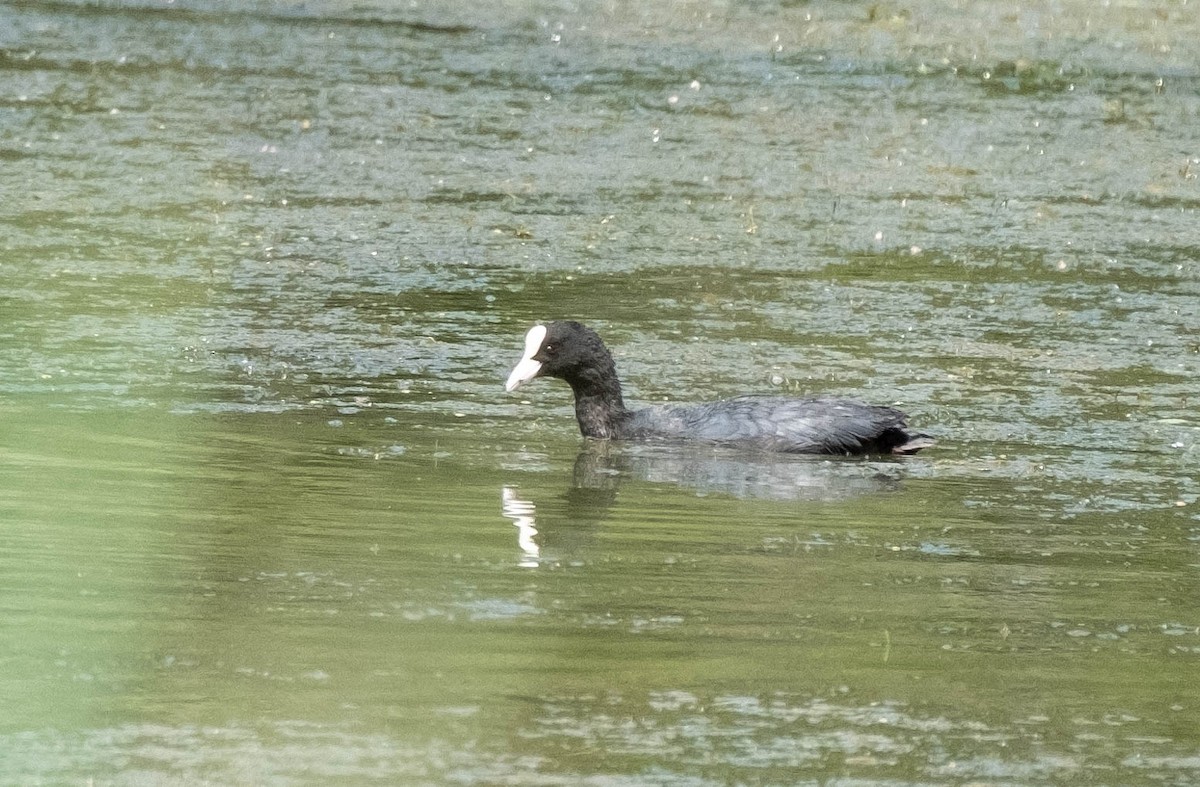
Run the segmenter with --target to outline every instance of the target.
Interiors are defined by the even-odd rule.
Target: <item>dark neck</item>
[[[586,437],[605,439],[620,437],[625,423],[630,414],[624,405],[620,385],[610,360],[608,370],[590,370],[577,377],[567,380],[574,392],[576,416],[582,434]]]

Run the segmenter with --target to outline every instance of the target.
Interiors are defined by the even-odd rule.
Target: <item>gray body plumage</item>
[[[891,453],[904,445],[908,452],[931,443],[926,436],[910,434],[906,429],[906,415],[895,408],[868,405],[851,400],[828,398],[801,399],[788,397],[747,395],[695,406],[658,406],[632,412],[618,427],[618,436],[637,439],[690,439],[778,452],[828,454]],[[917,437],[927,439],[927,443],[918,446],[910,445]]]

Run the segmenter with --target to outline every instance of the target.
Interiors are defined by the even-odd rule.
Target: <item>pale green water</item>
[[[1200,419],[1200,184],[1200,16],[1187,4],[639,4],[377,5],[146,4],[0,3],[0,742],[0,784],[1193,784],[1200,780]],[[761,390],[831,391],[902,404],[942,445],[905,462],[827,462],[633,446],[599,450],[577,439],[565,386],[545,381],[508,397],[501,384],[532,320],[568,316],[597,324],[616,350],[631,401],[694,400]]]

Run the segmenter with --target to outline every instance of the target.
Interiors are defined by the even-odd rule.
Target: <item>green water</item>
[[[1200,17],[1185,3],[817,3],[469,4],[0,3],[0,645],[0,784],[1193,784],[1200,780],[1200,419]],[[615,351],[629,401],[696,401],[750,391],[833,392],[901,406],[941,445],[904,461],[827,461],[672,447],[586,445],[576,434],[566,386],[545,380],[506,396],[501,385],[533,320],[574,316],[599,327]]]

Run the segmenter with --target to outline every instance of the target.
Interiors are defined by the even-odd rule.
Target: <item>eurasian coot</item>
[[[829,398],[800,399],[791,397],[750,395],[694,406],[663,405],[637,410],[626,409],[612,356],[596,332],[575,321],[558,321],[532,327],[526,335],[524,355],[506,381],[507,392],[537,377],[549,376],[564,379],[574,391],[577,420],[583,436],[604,439],[687,439],[770,451],[817,454],[910,454],[934,444],[932,437],[907,430],[906,414],[894,408],[868,405],[852,400]]]

